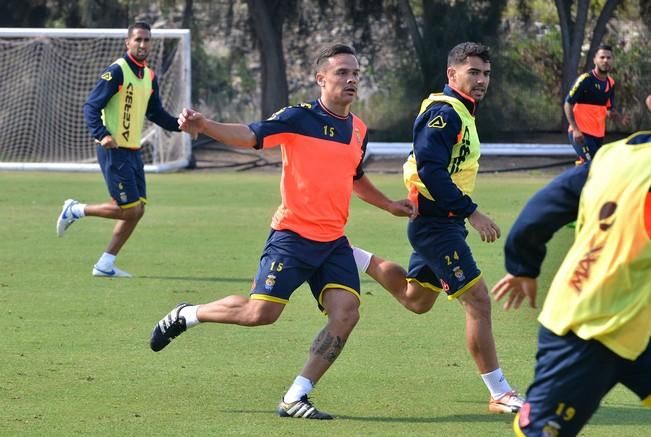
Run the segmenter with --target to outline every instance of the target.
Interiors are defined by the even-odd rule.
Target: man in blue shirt
[[[431,94],[421,105],[420,113],[414,123],[413,151],[404,166],[404,181],[409,193],[409,199],[417,205],[419,216],[408,224],[408,237],[413,250],[407,271],[392,261],[385,260],[361,249],[353,248],[359,271],[367,273],[383,286],[407,309],[418,314],[429,312],[440,295],[447,295],[448,300],[457,300],[463,307],[466,319],[466,345],[490,394],[488,410],[497,413],[516,413],[524,401],[509,384],[499,364],[492,332],[491,305],[486,284],[466,240],[467,232],[465,220],[480,234],[481,240],[490,243],[500,238],[500,229],[493,220],[481,212],[471,197],[479,167],[480,143],[475,124],[475,115],[478,104],[484,97],[490,81],[490,56],[488,48],[480,44],[467,42],[456,45],[449,53],[447,73],[448,83],[442,93]]]
[[[137,22],[129,27],[126,42],[127,53],[106,69],[87,99],[82,110],[89,129],[97,144],[97,155],[112,201],[99,204],[85,204],[73,199],[66,200],[56,223],[57,236],[61,237],[70,225],[84,216],[93,216],[117,220],[111,239],[106,250],[93,267],[92,274],[99,277],[128,277],[132,275],[115,267],[115,258],[134,230],[144,213],[147,200],[144,167],[140,150],[140,143],[145,117],[167,130],[180,132],[177,119],[164,109],[160,100],[158,83],[155,75],[146,62],[151,46],[151,29],[147,23]]]

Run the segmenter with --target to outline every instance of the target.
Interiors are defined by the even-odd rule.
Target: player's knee
[[[254,311],[250,311],[243,315],[242,319],[240,324],[246,326],[260,326],[273,324],[278,318],[278,314],[260,309]]]
[[[273,324],[278,319],[284,308],[283,304],[254,299],[250,299],[238,310],[238,324],[244,326],[260,326]]]
[[[402,302],[405,307],[410,311],[416,314],[424,314],[430,311],[437,299],[438,294],[430,290],[415,282],[406,283],[405,298]]]
[[[339,326],[344,327],[348,330],[352,330],[356,325],[359,321],[360,317],[358,306],[346,306],[348,307],[338,309],[328,314],[330,322],[338,325]]]
[[[485,319],[490,320],[491,316],[491,302],[486,287],[483,282],[478,284],[462,296],[462,303],[467,313],[472,317],[476,319]]]
[[[410,301],[405,304],[406,308],[412,312],[416,314],[424,314],[430,311],[432,307],[434,302],[433,301],[419,300],[414,301]]]
[[[145,210],[144,205],[145,204],[140,203],[140,204],[133,208],[133,219],[136,220],[140,220],[144,215]]]
[[[144,208],[141,204],[131,208],[127,208],[122,210],[122,219],[129,221],[137,221],[141,219],[144,214]]]

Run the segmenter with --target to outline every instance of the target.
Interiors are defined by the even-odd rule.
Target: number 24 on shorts
[[[448,266],[452,264],[454,262],[451,260],[457,261],[459,260],[459,256],[456,250],[453,254],[452,256],[446,255],[444,257]]]

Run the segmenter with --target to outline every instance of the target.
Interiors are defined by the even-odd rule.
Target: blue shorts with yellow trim
[[[121,148],[107,149],[98,144],[97,149],[98,161],[106,182],[108,190],[111,196],[120,207],[127,208],[137,205],[141,202],[146,202],[147,197],[144,167],[140,150]]]
[[[251,292],[251,298],[271,301],[285,304],[296,289],[305,282],[309,284],[312,294],[318,303],[319,309],[323,310],[323,292],[329,288],[339,288],[352,292],[359,300],[360,281],[351,246],[345,236],[330,242],[319,242],[306,239],[291,231],[285,230],[271,230],[261,257],[258,271]]]
[[[469,247],[465,240],[468,233],[462,219],[454,219],[420,216],[408,224],[408,237],[413,249],[410,259],[407,277],[409,281],[414,280],[422,285],[435,291],[445,291],[449,298],[459,297],[480,279],[481,273],[476,264]]]
[[[514,429],[517,435],[536,436],[546,435],[561,436],[576,436],[598,408],[602,399],[617,383],[621,383],[635,393],[642,401],[644,405],[651,407],[651,342],[644,353],[634,361],[622,358],[596,340],[583,340],[571,332],[563,336],[559,336],[542,326],[539,331],[537,359],[534,380],[527,392],[526,401],[515,420]]]

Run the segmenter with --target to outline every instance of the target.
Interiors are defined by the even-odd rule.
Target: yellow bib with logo
[[[152,74],[148,67],[144,68],[142,79],[138,78],[133,72],[123,57],[114,62],[120,66],[123,74],[123,83],[119,91],[111,98],[106,106],[102,111],[102,121],[119,147],[134,149],[140,148],[141,137],[144,124],[147,106],[152,90]]]
[[[452,180],[459,189],[466,195],[471,195],[474,189],[479,166],[480,150],[480,142],[476,129],[474,117],[460,100],[441,93],[433,94],[422,102],[419,116],[429,108],[433,103],[442,102],[451,105],[461,120],[461,129],[457,138],[457,143],[453,145],[448,170]],[[403,166],[403,180],[408,191],[414,188],[422,195],[431,200],[435,200],[419,177],[415,155],[412,153]],[[437,122],[435,118],[431,123]]]
[[[623,358],[633,360],[646,349],[651,333],[651,240],[645,228],[645,201],[651,185],[651,143],[627,145],[628,141],[641,132],[626,139],[602,146],[592,162],[588,179],[581,195],[576,238],[553,282],[539,318],[542,325],[560,336],[571,331],[584,340],[595,339]]]

